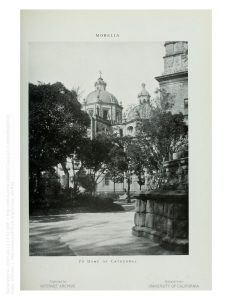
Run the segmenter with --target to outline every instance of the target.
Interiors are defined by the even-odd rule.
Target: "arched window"
[[[127,131],[130,133],[134,132],[133,131],[133,126],[129,126],[128,128],[127,126]]]

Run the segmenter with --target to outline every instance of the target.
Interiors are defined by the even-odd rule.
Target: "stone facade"
[[[184,41],[167,41],[169,42],[165,42],[164,47],[165,45],[165,56],[163,57],[164,61],[164,71],[163,75],[168,75],[176,73],[183,72],[188,70],[188,42]]]
[[[162,190],[158,191],[144,191],[136,195],[134,223],[135,225],[132,229],[132,233],[137,236],[141,236],[156,240],[158,239],[163,247],[174,250],[179,250],[184,254],[188,254],[188,226],[189,222],[188,213],[188,157],[186,156],[187,152],[180,153],[176,153],[174,159],[163,163],[163,175]]]
[[[132,233],[137,236],[143,236],[155,240],[159,240],[161,245],[165,248],[179,250],[184,254],[188,254],[188,194],[182,191],[170,192],[150,192],[139,193],[135,196],[136,200],[134,220],[135,225],[132,229]]]
[[[186,123],[188,119],[188,43],[185,41],[171,41],[164,44],[165,48],[164,65],[164,71],[162,75],[154,78],[159,82],[160,89],[165,91],[170,94],[174,104],[172,108],[172,113],[177,113],[181,112],[185,115]]]

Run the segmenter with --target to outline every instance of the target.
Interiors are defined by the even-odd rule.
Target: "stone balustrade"
[[[149,191],[136,194],[135,212],[134,221],[135,225],[132,229],[132,233],[137,236],[147,237],[156,241],[158,239],[160,243],[164,248],[176,250],[181,250],[184,254],[188,254],[188,194],[183,191],[164,191],[160,192]]]

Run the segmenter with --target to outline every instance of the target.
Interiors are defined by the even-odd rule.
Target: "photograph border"
[[[211,11],[149,11],[21,11],[21,289],[46,289],[75,289],[102,290],[119,289],[124,290],[147,289],[177,290],[211,289]],[[104,263],[105,257],[102,257],[98,263],[99,257],[86,258],[80,257],[29,257],[29,235],[28,182],[28,144],[27,140],[28,134],[28,105],[28,43],[32,41],[67,41],[75,36],[76,41],[105,41],[108,37],[98,40],[96,32],[104,32],[107,23],[109,32],[118,32],[120,42],[137,41],[188,40],[189,44],[189,138],[190,143],[189,178],[189,222],[189,243],[190,247],[188,256],[142,256],[130,257],[137,263],[123,262],[123,257],[112,258],[111,262]],[[89,276],[82,276],[82,274],[89,274]],[[144,21],[138,24],[138,20]],[[109,37],[111,41],[115,37]],[[157,25],[162,23],[163,27]],[[131,26],[126,26],[129,22]]]

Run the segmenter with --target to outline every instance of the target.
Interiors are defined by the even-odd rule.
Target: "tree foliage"
[[[76,94],[68,90],[60,83],[53,84],[38,84],[40,85],[29,84],[29,141],[30,145],[29,149],[30,165],[33,168],[45,170],[50,168],[65,160],[67,156],[73,152],[78,142],[86,136],[86,131],[89,124],[89,119],[87,114],[81,110],[81,104],[77,101]]]
[[[110,150],[109,155],[110,159],[107,163],[107,173],[114,184],[114,193],[115,191],[115,183],[119,183],[123,182],[124,178],[124,172],[126,171],[127,167],[126,154],[121,144],[117,142],[117,138],[113,138],[113,144]]]
[[[164,161],[171,159],[173,153],[177,151],[183,147],[183,146],[187,147],[188,141],[188,128],[185,122],[183,113],[172,113],[174,97],[163,89],[159,90],[160,96],[153,109],[151,118],[147,120],[141,120],[139,128],[138,141],[139,139],[140,146],[143,152],[146,157],[146,165],[151,171],[161,169]]]
[[[37,85],[29,83],[29,155],[30,177],[34,184],[39,181],[42,171],[48,170],[65,161],[68,156],[73,153],[76,148],[76,144],[80,143],[86,136],[87,128],[89,125],[89,118],[87,114],[81,110],[81,105],[78,101],[76,92],[67,90],[64,85],[58,82],[53,84],[46,84],[40,83]]]
[[[92,179],[92,183],[91,185],[96,187],[97,183],[100,183],[101,181],[107,173],[109,163],[111,159],[111,150],[113,146],[113,142],[110,138],[103,134],[91,140],[90,139],[86,139],[83,146],[82,151],[79,151],[78,155],[76,155],[76,160],[78,160],[81,165],[87,170],[88,177]]]
[[[81,185],[87,190],[94,194],[97,185],[107,174],[114,183],[121,182],[126,179],[127,185],[128,199],[130,199],[130,188],[132,175],[137,175],[140,187],[145,184],[144,173],[153,174],[157,182],[161,173],[163,162],[170,159],[173,153],[188,146],[188,133],[183,114],[172,114],[173,97],[164,90],[160,90],[160,97],[153,107],[151,118],[138,120],[137,131],[137,136],[133,137],[124,136],[120,138],[113,135],[106,135],[102,134],[91,140],[87,136],[87,128],[90,124],[88,114],[81,110],[81,105],[78,100],[79,90],[69,90],[61,83],[52,84],[29,84],[29,161],[30,183],[30,192],[41,195],[43,189],[40,189],[41,173],[52,171],[56,165],[61,164],[66,175],[67,187],[69,182],[69,171],[66,164],[67,158],[71,161],[74,177],[74,190],[77,190],[77,184]]]

